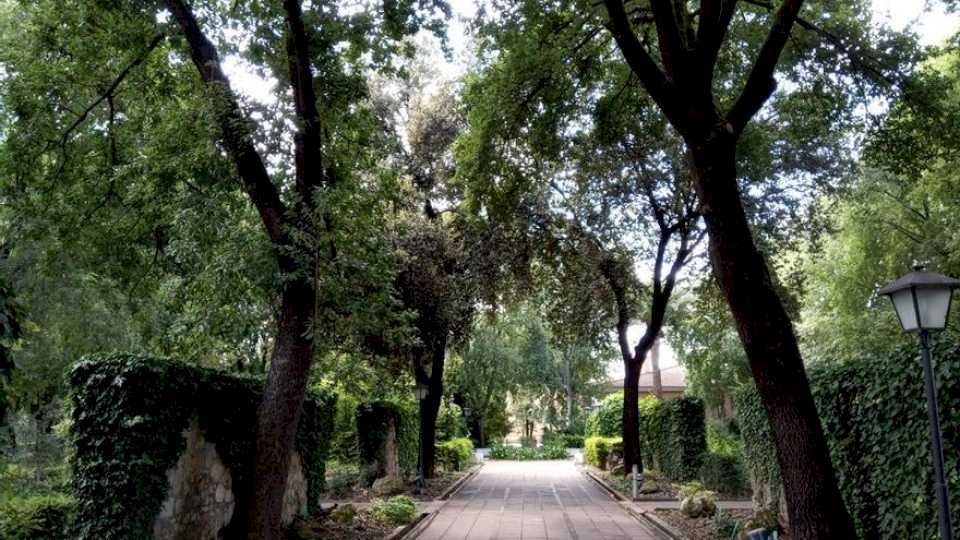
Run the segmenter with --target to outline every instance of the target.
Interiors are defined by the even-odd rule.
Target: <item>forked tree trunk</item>
[[[761,399],[769,420],[790,512],[791,533],[794,537],[806,540],[856,538],[852,522],[842,499],[791,322],[773,285],[765,260],[755,246],[739,194],[736,171],[736,137],[720,130],[702,144],[690,145],[695,169],[695,184],[710,237],[710,251],[713,267],[734,317]]]

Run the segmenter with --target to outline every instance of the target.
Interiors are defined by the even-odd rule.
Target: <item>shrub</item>
[[[353,490],[354,486],[358,483],[359,477],[359,472],[347,469],[336,469],[327,484],[327,489],[329,493],[335,497],[340,498],[348,496]]]
[[[587,463],[604,470],[606,466],[607,457],[611,451],[617,450],[618,446],[622,452],[622,439],[618,437],[590,437],[585,440],[584,451],[584,458]]]
[[[703,463],[698,476],[707,488],[716,491],[726,494],[739,494],[745,491],[746,481],[740,456],[736,456],[707,452],[704,456]]]
[[[437,440],[442,441],[463,437],[468,434],[466,420],[462,412],[461,407],[449,400],[444,399],[441,402],[436,423],[436,436]]]
[[[811,365],[807,371],[844,500],[862,538],[934,538],[937,533],[937,505],[933,499],[932,474],[930,463],[926,401],[915,344],[907,343],[882,355],[857,355]],[[943,334],[934,345],[935,369],[945,450],[960,448],[960,415],[949,413],[960,408],[960,343],[948,334]],[[773,449],[768,425],[755,390],[749,387],[738,394],[737,411],[748,464],[776,471],[776,460],[746,451],[752,445]],[[945,454],[948,485],[952,499],[960,501],[960,453],[948,450]]]
[[[623,398],[623,392],[618,392],[609,395],[604,398],[599,408],[592,412],[587,421],[587,435],[591,436],[610,437],[616,437],[621,436],[622,432]]]
[[[452,471],[459,471],[472,460],[474,448],[472,442],[469,438],[461,437],[437,444],[436,449],[436,455],[437,461],[445,470]]]
[[[523,436],[520,440],[521,447],[526,448],[536,448],[537,442],[535,438],[531,437]]]
[[[0,539],[7,540],[59,540],[73,537],[69,530],[75,503],[72,498],[62,495],[45,495],[22,498],[12,498],[4,501],[0,506]]]
[[[488,458],[498,460],[541,460],[566,459],[568,456],[565,448],[554,446],[538,448],[518,447],[505,446],[498,443],[493,445],[492,444]]]
[[[77,530],[73,538],[106,540],[151,538],[153,523],[168,489],[166,471],[174,465],[186,445],[182,433],[195,417],[206,439],[216,447],[221,458],[232,473],[234,490],[240,498],[252,490],[256,413],[261,400],[263,380],[253,377],[241,377],[165,359],[126,354],[88,356],[75,364],[69,375],[72,404],[73,487],[76,500]],[[307,483],[309,511],[315,509],[323,486],[326,462],[333,428],[336,395],[318,386],[310,389],[304,404],[295,444],[302,457]]]
[[[582,448],[584,443],[584,436],[562,432],[544,432],[541,443],[542,442],[543,446],[561,446],[565,448]]]
[[[727,428],[720,426],[713,422],[707,424],[706,437],[707,450],[712,453],[729,456],[742,456],[743,452],[743,442],[739,435],[732,432]]]
[[[403,495],[398,495],[386,500],[380,499],[375,499],[372,503],[370,510],[371,514],[376,520],[397,525],[403,525],[412,522],[416,515],[416,504],[410,497]]]
[[[723,539],[732,539],[740,529],[740,522],[730,514],[720,509],[716,513],[712,521],[711,528],[715,535]]]

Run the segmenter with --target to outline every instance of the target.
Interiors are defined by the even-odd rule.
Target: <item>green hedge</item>
[[[72,405],[73,481],[77,519],[75,539],[135,540],[152,538],[152,527],[169,487],[165,472],[174,465],[186,445],[182,434],[194,417],[198,420],[206,440],[214,444],[224,464],[231,470],[234,488],[240,498],[252,488],[253,455],[257,408],[261,399],[262,380],[251,377],[240,377],[167,359],[125,354],[87,356],[75,364],[69,375]],[[315,509],[323,482],[333,425],[336,397],[330,392],[314,387],[305,402],[296,444],[302,456],[308,487],[310,511]]]
[[[72,498],[61,495],[43,495],[27,497],[16,497],[0,502],[0,540],[60,540],[73,537],[70,528],[72,524],[72,514],[75,506]]]
[[[605,469],[607,458],[611,451],[618,451],[622,452],[622,438],[618,437],[588,437],[584,442],[584,460],[589,464],[601,469]]]
[[[587,421],[587,436],[616,437],[622,436],[623,395],[622,391],[608,395],[604,398],[599,408],[592,412]]]
[[[522,461],[535,460],[564,460],[569,458],[566,448],[558,445],[553,445],[537,447],[520,446],[522,447],[508,446],[498,443],[494,443],[490,448],[489,459],[500,460],[518,460]]]
[[[458,471],[471,461],[473,457],[474,447],[472,442],[469,438],[461,437],[436,444],[436,455],[437,463],[447,471]]]
[[[706,450],[706,431],[704,405],[698,397],[683,397],[663,401],[653,398],[641,400],[640,412],[641,424],[641,442],[645,459],[653,463],[644,463],[660,471],[667,478],[674,481],[688,481],[698,478]]]
[[[916,345],[906,340],[905,345],[881,357],[861,355],[814,365],[808,368],[811,385],[845,501],[863,538],[937,538],[937,506],[933,494],[926,401]],[[952,501],[960,500],[960,431],[960,346],[955,340],[944,337],[933,349],[949,488]],[[742,410],[738,401],[738,413],[746,447],[752,434],[769,433],[760,407]],[[753,394],[753,404],[760,405],[752,389],[743,392]],[[760,442],[772,448],[769,437]]]

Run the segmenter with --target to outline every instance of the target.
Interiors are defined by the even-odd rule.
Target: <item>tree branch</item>
[[[321,185],[325,180],[322,162],[322,127],[320,122],[309,51],[309,43],[302,18],[302,10],[299,0],[284,0],[283,6],[287,14],[287,51],[289,66],[289,73],[298,124],[298,131],[294,138],[296,169],[296,187],[303,202],[309,203],[313,189]]]
[[[736,9],[737,0],[702,0],[701,9],[697,32],[697,43],[696,48],[698,72],[706,90],[711,92],[716,61],[721,47]]]
[[[689,68],[688,59],[689,50],[681,31],[681,27],[673,0],[651,0],[651,6],[657,31],[660,52],[662,61],[667,78],[675,83],[686,80],[685,74]],[[686,9],[682,7],[678,9]]]
[[[222,101],[222,108],[217,115],[226,149],[233,160],[249,197],[256,207],[270,239],[275,244],[286,244],[287,236],[284,226],[286,208],[268,174],[262,159],[252,142],[247,129],[247,120],[241,111],[236,97],[232,90],[228,79],[222,70],[218,54],[213,44],[203,33],[190,7],[182,0],[165,0],[165,4],[179,24],[189,44],[192,59],[203,81]],[[280,259],[282,267],[288,257],[283,255]]]
[[[728,114],[727,119],[736,134],[740,134],[749,121],[763,105],[777,87],[774,75],[775,69],[804,0],[784,0],[774,18],[773,24],[756,60],[742,92]]]
[[[111,100],[111,112],[112,110],[112,100],[113,94],[118,87],[125,79],[130,74],[133,69],[142,64],[149,55],[165,38],[165,34],[159,32],[152,39],[143,53],[137,57],[121,71],[117,77],[110,83],[102,94],[80,113],[77,119],[65,130],[60,139],[61,159],[59,169],[61,172],[67,160],[67,154],[66,147],[72,132],[78,128],[86,119],[92,111],[104,101]],[[111,114],[111,126],[113,118]]]
[[[632,70],[638,77],[651,97],[675,126],[679,127],[685,125],[682,106],[677,102],[676,89],[653,60],[647,51],[638,39],[627,17],[622,0],[604,0],[610,19],[608,28],[617,43],[621,53]]]

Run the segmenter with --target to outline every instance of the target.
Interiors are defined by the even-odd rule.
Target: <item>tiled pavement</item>
[[[416,538],[420,540],[462,540],[466,539],[531,540],[561,539],[578,540],[661,540],[667,538],[655,529],[633,517],[589,479],[576,469],[572,461],[538,461],[530,462],[490,461],[452,498],[446,503],[432,521]]]

